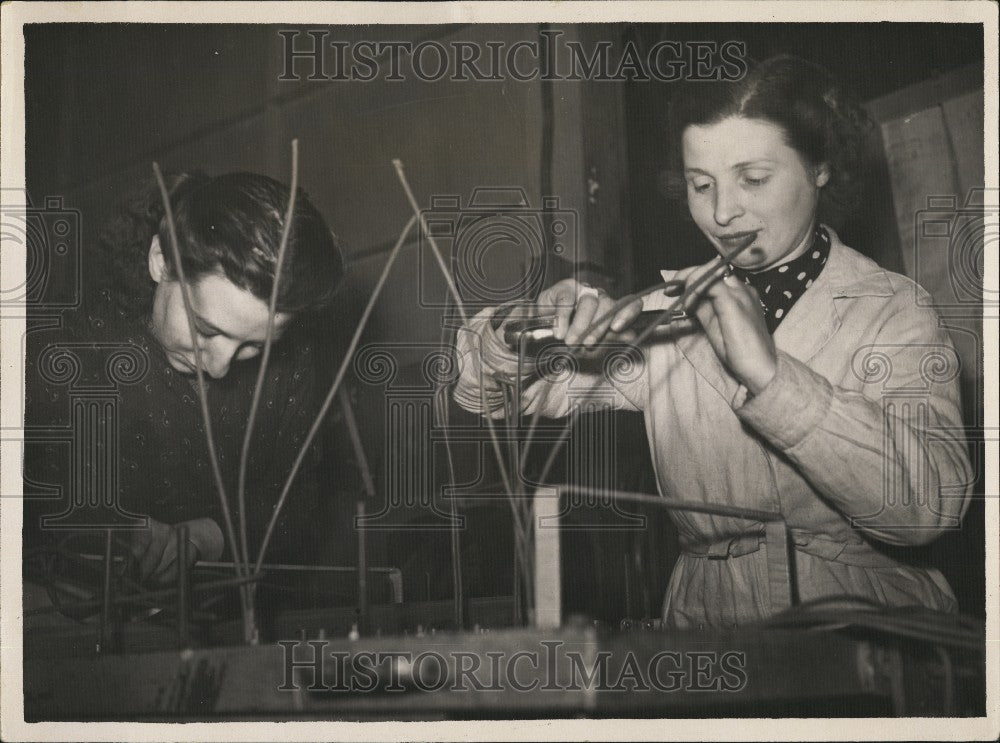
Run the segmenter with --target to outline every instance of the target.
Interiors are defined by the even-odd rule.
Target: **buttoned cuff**
[[[739,418],[753,428],[780,450],[786,450],[795,446],[817,427],[829,410],[834,392],[829,381],[786,353],[778,351],[776,373],[769,383],[756,395],[750,396],[744,385],[740,387],[732,402],[732,407]]]
[[[519,356],[503,342],[504,326],[508,319],[514,314],[511,310],[518,310],[516,303],[513,307],[505,305],[489,316],[489,322],[482,325],[480,332],[481,345],[480,349],[483,365],[491,372],[493,377],[499,381],[510,383],[514,383],[517,377]]]

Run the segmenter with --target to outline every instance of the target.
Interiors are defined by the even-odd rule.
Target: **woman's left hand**
[[[678,271],[674,278],[683,281],[695,291],[689,291],[684,309],[694,313],[704,330],[717,356],[736,378],[754,395],[761,391],[772,379],[777,370],[777,355],[773,340],[767,328],[758,296],[755,290],[733,275],[723,277],[728,265],[714,258],[710,263]]]

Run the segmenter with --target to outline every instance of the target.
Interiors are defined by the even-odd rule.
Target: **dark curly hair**
[[[210,272],[221,270],[233,284],[269,302],[290,188],[268,177],[250,173],[234,173],[212,177],[195,172],[175,174],[165,177],[177,231],[178,244],[186,277],[190,282]],[[144,183],[99,235],[105,281],[121,315],[138,317],[150,312],[155,285],[149,274],[147,258],[153,236],[158,235],[169,271],[176,272],[163,202],[154,180]],[[337,240],[316,208],[300,189],[297,195],[277,303],[278,311],[297,315],[322,310],[331,305],[345,269]]]
[[[688,126],[713,124],[732,116],[765,120],[781,128],[788,143],[811,167],[826,163],[830,172],[829,182],[820,190],[819,219],[835,225],[854,209],[862,195],[862,175],[867,167],[866,144],[872,125],[864,111],[847,94],[825,68],[794,55],[778,55],[761,62],[739,81],[691,84],[670,106],[669,126],[672,139],[671,160],[665,186],[668,197],[680,200],[686,199],[686,184],[682,175],[681,137]]]

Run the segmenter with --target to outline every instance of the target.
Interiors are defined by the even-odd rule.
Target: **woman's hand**
[[[217,524],[208,517],[169,525],[150,518],[148,528],[130,532],[129,548],[136,560],[141,581],[151,580],[158,583],[166,583],[176,579],[179,541],[178,535],[182,526],[187,528],[187,563],[189,567],[200,559],[217,559],[222,550],[222,533]]]
[[[777,355],[773,340],[767,329],[758,295],[754,289],[732,275],[724,276],[727,265],[714,259],[708,263],[679,271],[674,277],[695,290],[688,292],[685,309],[696,316],[718,357],[736,378],[753,394],[759,393],[772,379],[777,370]]]
[[[571,347],[581,345],[587,351],[603,340],[630,342],[636,335],[627,329],[642,310],[642,301],[637,299],[606,318],[616,302],[604,291],[591,288],[572,279],[567,279],[554,284],[539,295],[536,305],[537,311],[544,314],[555,312],[557,320],[553,335]],[[589,325],[602,317],[602,322],[588,332]]]

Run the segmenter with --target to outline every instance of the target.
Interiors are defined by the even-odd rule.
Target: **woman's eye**
[[[711,186],[711,182],[691,182],[691,188],[697,193],[704,193],[708,191]]]
[[[767,182],[769,176],[765,175],[759,176],[744,176],[744,181],[747,185],[754,186],[758,186],[762,185]]]

